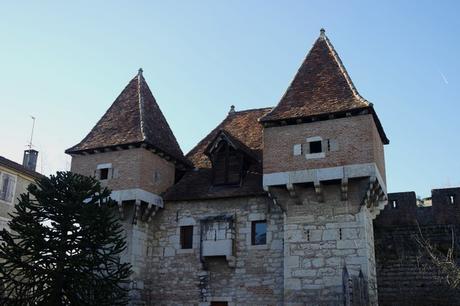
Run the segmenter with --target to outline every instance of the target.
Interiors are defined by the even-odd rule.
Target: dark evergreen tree
[[[0,233],[0,285],[3,289],[0,305],[126,305],[127,299],[128,278],[131,272],[130,264],[120,262],[120,255],[126,247],[122,229],[114,208],[114,201],[109,198],[110,192],[107,188],[103,188],[96,179],[68,172],[59,172],[49,178],[43,178],[28,187],[28,192],[21,195],[9,225],[11,232],[4,230]]]

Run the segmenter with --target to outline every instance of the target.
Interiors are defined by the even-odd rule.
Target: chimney
[[[28,149],[24,151],[23,162],[23,166],[30,170],[35,171],[36,169],[37,159],[38,155],[38,151],[37,151],[33,149]]]

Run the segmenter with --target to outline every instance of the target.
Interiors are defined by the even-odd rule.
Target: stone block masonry
[[[357,277],[361,270],[365,277],[371,305],[377,305],[376,275],[375,268],[374,241],[371,215],[365,206],[359,205],[364,194],[366,179],[352,181],[349,186],[349,196],[347,201],[342,201],[340,197],[340,186],[332,184],[325,186],[324,195],[324,202],[318,202],[313,187],[296,188],[298,199],[292,198],[289,193],[281,188],[273,190],[278,200],[287,210],[284,222],[284,302],[288,305],[294,305],[298,302],[308,303],[308,305],[343,305],[343,283],[342,278],[343,268],[346,267],[350,275]]]
[[[210,301],[226,301],[231,305],[283,305],[283,212],[267,197],[243,197],[239,198],[196,201],[166,202],[164,207],[154,218],[147,242],[148,253],[146,258],[148,270],[143,294],[143,298],[147,305],[210,305]],[[200,239],[201,221],[217,216],[233,216],[234,236],[233,250],[234,264],[225,257],[200,257]],[[267,220],[266,245],[251,245],[251,221]],[[193,225],[193,249],[180,249],[180,226]]]

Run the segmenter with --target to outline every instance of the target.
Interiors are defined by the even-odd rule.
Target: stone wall
[[[459,222],[460,201],[450,204],[450,196],[460,199],[460,188],[448,188],[432,190],[432,206],[426,207],[417,206],[417,200],[414,192],[395,193],[389,195],[389,203],[381,214],[375,219],[374,225],[379,304],[396,306],[401,305],[460,305],[460,294],[457,290],[453,290],[445,283],[445,278],[427,257],[422,247],[416,242],[416,238],[422,237],[441,250],[445,251],[453,245],[458,249],[460,233]]]
[[[361,116],[350,117],[293,125],[264,128],[264,154],[263,158],[264,170],[264,174],[289,171],[294,171],[308,169],[315,169],[347,165],[371,163],[375,162],[383,178],[385,177],[385,173],[383,149],[383,145],[378,134],[372,115],[359,115]],[[320,136],[323,140],[331,139],[337,142],[337,146],[336,150],[325,152],[325,158],[306,159],[304,155],[293,155],[293,146],[296,144],[302,144],[306,143],[306,138]]]
[[[324,184],[323,189],[324,201],[320,202],[313,187],[296,188],[296,197],[293,197],[281,188],[271,190],[282,206],[286,207],[287,212],[285,221],[284,244],[284,278],[285,302],[289,305],[343,305],[343,290],[342,273],[345,265],[351,276],[358,276],[360,271],[364,274],[367,284],[367,288],[372,305],[376,304],[377,296],[376,292],[374,242],[372,224],[372,218],[367,208],[361,205],[368,182],[365,178],[349,181],[348,198],[345,202],[341,200],[340,184]]]
[[[283,297],[283,215],[280,209],[267,197],[240,198],[208,200],[198,201],[166,202],[164,209],[160,210],[153,219],[146,247],[148,270],[143,297],[148,305],[209,305],[211,301],[227,301],[231,305],[282,305]],[[200,235],[202,220],[218,216],[231,216],[234,230],[233,258],[219,257],[200,257]],[[267,245],[251,246],[251,221],[267,220]],[[180,249],[180,226],[193,225],[193,249]]]

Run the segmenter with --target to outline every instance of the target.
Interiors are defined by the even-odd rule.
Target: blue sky
[[[188,151],[227,115],[230,105],[234,104],[238,110],[276,105],[317,36],[320,28],[324,27],[360,93],[375,106],[391,143],[385,149],[389,192],[413,190],[423,197],[429,195],[432,188],[460,186],[460,149],[458,115],[460,111],[459,73],[460,36],[459,1],[252,1],[240,1],[80,1],[0,2],[0,131],[0,155],[20,162],[30,134],[31,122],[30,115],[37,117],[34,143],[40,154],[38,170],[46,174],[69,168],[70,158],[62,152],[81,140],[89,131],[140,67],[144,68],[144,75],[184,152]]]

